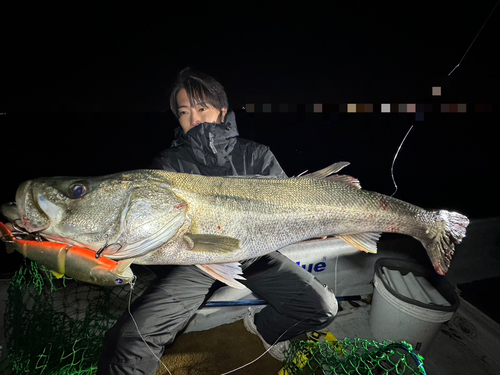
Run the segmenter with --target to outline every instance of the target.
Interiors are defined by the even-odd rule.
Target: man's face
[[[222,111],[220,111],[210,105],[204,105],[198,104],[191,106],[189,98],[185,89],[183,89],[178,92],[177,98],[179,122],[185,134],[186,132],[202,123],[214,123],[218,124],[221,123],[227,111],[227,108],[222,108]]]

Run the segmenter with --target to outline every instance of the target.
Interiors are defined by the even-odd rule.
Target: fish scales
[[[174,192],[189,203],[188,215],[199,233],[218,234],[240,239],[244,250],[236,253],[231,258],[226,254],[192,254],[188,257],[179,255],[177,262],[212,262],[229,261],[262,255],[290,244],[310,238],[341,234],[351,234],[376,231],[387,232],[396,232],[416,236],[422,235],[427,230],[418,223],[424,224],[425,210],[400,200],[369,191],[355,189],[347,185],[328,181],[305,178],[285,179],[257,179],[210,177],[165,173],[158,173],[165,176]]]

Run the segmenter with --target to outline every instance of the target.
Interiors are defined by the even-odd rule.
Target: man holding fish
[[[187,68],[180,72],[170,97],[170,106],[180,124],[171,148],[164,151],[153,161],[153,168],[176,172],[213,176],[258,175],[287,177],[269,147],[251,141],[239,138],[234,113],[228,109],[228,101],[223,87],[214,78]],[[172,343],[177,335],[187,324],[199,308],[220,284],[203,270],[193,265],[180,266],[162,266],[158,276],[131,306],[132,317],[126,312],[106,335],[104,348],[98,368],[98,374],[155,374],[159,364],[157,357],[161,357],[165,345]],[[331,323],[337,312],[337,302],[332,291],[308,272],[277,251],[263,256],[242,261],[243,277],[240,282],[269,303],[260,313],[250,308],[244,319],[245,327],[252,333],[258,335],[272,356],[282,361],[289,340],[303,332],[315,330]]]
[[[155,169],[131,171],[96,177],[46,177],[25,181],[18,188],[15,201],[0,206],[0,211],[13,226],[0,226],[1,239],[7,242],[8,251],[17,251],[51,270],[76,279],[102,285],[123,285],[134,279],[129,264],[160,265],[160,275],[134,304],[132,316],[125,314],[107,334],[99,373],[155,373],[164,344],[171,342],[217,285],[214,278],[236,288],[248,287],[270,304],[256,315],[251,310],[244,320],[246,328],[260,337],[273,356],[282,359],[286,340],[301,332],[319,328],[331,322],[337,311],[337,304],[332,292],[307,272],[276,251],[288,245],[313,238],[336,236],[355,248],[368,253],[377,253],[377,240],[383,232],[410,235],[421,242],[437,274],[446,275],[457,246],[465,236],[469,220],[462,214],[445,210],[428,210],[389,196],[362,189],[356,178],[334,174],[350,163],[339,162],[315,172],[288,179],[267,146],[238,138],[234,115],[228,108],[224,91],[218,82],[207,76],[187,70],[182,72],[171,96],[171,106],[181,125],[171,148],[161,153],[154,162]],[[24,236],[39,238],[50,242],[33,243]]]

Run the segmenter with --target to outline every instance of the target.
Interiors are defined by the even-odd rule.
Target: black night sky
[[[242,136],[269,145],[289,176],[320,168],[344,159],[352,164],[343,171],[358,178],[365,189],[391,194],[394,189],[390,172],[394,154],[411,125],[415,125],[400,152],[394,171],[399,190],[396,197],[424,207],[457,210],[474,219],[499,215],[495,183],[498,165],[499,86],[500,82],[498,46],[500,9],[496,9],[459,66],[449,78],[448,74],[458,63],[496,4],[496,0],[467,3],[450,1],[405,3],[399,2],[311,2],[297,7],[290,2],[277,6],[267,2],[187,3],[136,8],[134,4],[92,5],[85,3],[60,8],[46,2],[7,8],[3,14],[3,77],[0,93],[1,144],[3,161],[1,202],[13,201],[17,185],[28,178],[58,175],[98,175],[146,167],[159,151],[170,146],[176,122],[167,105],[168,89],[178,71],[189,65],[216,77],[225,87]],[[414,113],[394,113],[399,104],[409,103],[431,109],[418,116]],[[348,103],[373,104],[373,113],[346,113]],[[441,110],[441,104],[466,104],[466,113],[452,113]],[[391,113],[381,113],[382,103],[391,103]],[[442,87],[441,96],[432,96],[432,86]],[[313,113],[314,104],[323,103],[323,113]],[[255,104],[256,113],[246,113],[246,104]],[[271,104],[271,112],[263,113],[263,104]]]

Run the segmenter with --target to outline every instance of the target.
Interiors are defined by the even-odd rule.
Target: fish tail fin
[[[466,233],[466,228],[470,222],[467,217],[458,213],[441,210],[432,212],[433,222],[428,230],[428,237],[424,239],[419,238],[426,250],[437,273],[444,276],[448,270],[453,255],[455,251],[455,245],[460,244]]]

